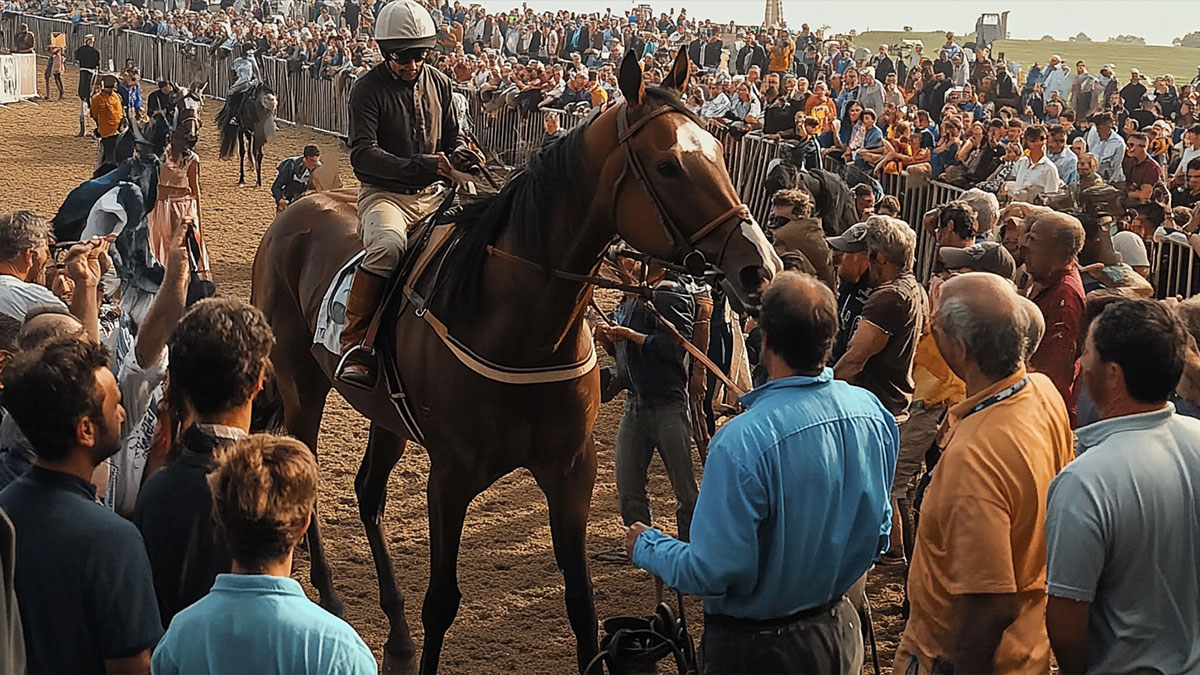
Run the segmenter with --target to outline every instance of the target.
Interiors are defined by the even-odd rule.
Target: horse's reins
[[[739,216],[742,221],[749,220],[749,208],[743,203],[737,203],[690,235],[686,234],[671,215],[664,201],[654,188],[640,158],[636,155],[630,142],[649,122],[663,115],[672,113],[683,114],[671,106],[663,105],[644,115],[631,125],[629,121],[629,106],[626,102],[616,114],[618,144],[624,148],[627,160],[614,184],[613,197],[610,203],[610,222],[616,223],[616,198],[630,170],[646,193],[658,216],[659,221],[666,233],[673,248],[683,253],[679,257],[690,270],[700,271],[706,262],[703,253],[696,248],[696,244],[734,216]],[[719,250],[716,266],[720,269],[729,241],[736,229],[731,229],[726,235]]]
[[[676,249],[683,250],[684,269],[698,277],[706,264],[703,253],[694,247],[698,242],[736,215],[743,221],[748,219],[750,209],[743,203],[738,203],[713,219],[689,236],[681,230],[647,176],[640,159],[633,151],[630,140],[652,120],[669,113],[682,113],[667,105],[656,108],[630,125],[628,121],[629,105],[624,104],[617,114],[618,143],[625,148],[627,160],[614,186],[613,198],[610,204],[610,222],[616,223],[615,205],[617,196],[631,167],[655,209],[660,223]],[[651,289],[644,284],[628,284],[611,280],[594,274],[582,274],[565,271],[532,261],[489,244],[486,248],[488,255],[537,270],[555,278],[630,293],[640,301],[663,327],[727,387],[739,396],[746,392],[735,383],[710,359],[681,334],[650,302]],[[719,250],[717,268],[722,261],[729,242],[736,229],[732,227],[725,237]],[[668,268],[679,268],[675,264],[665,263]],[[661,262],[652,255],[650,259]]]

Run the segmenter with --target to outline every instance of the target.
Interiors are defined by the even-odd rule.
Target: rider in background
[[[281,212],[287,208],[289,204],[300,198],[309,190],[313,171],[322,165],[318,147],[314,145],[309,145],[304,148],[302,156],[289,157],[283,160],[277,167],[277,176],[271,187],[271,193],[276,203],[277,211]]]
[[[253,44],[247,43],[241,46],[241,56],[235,59],[232,64],[232,69],[236,78],[228,93],[226,106],[228,110],[234,111],[234,116],[241,109],[242,97],[261,81],[260,71],[255,57],[255,50]]]
[[[175,125],[175,105],[174,100],[176,92],[174,85],[169,80],[158,80],[158,88],[147,96],[146,108],[148,116],[152,117],[161,111],[169,127],[173,129]]]
[[[350,161],[361,186],[358,198],[360,233],[367,253],[353,279],[342,340],[343,357],[337,377],[348,384],[369,388],[375,384],[375,362],[369,346],[363,344],[369,324],[383,295],[387,281],[399,264],[407,244],[408,227],[436,209],[443,199],[443,179],[451,177],[455,165],[467,165],[474,157],[460,131],[452,100],[450,79],[434,67],[425,67],[426,57],[437,41],[436,28],[428,10],[414,0],[394,0],[379,11],[374,34],[385,60],[357,81],[349,99]]]

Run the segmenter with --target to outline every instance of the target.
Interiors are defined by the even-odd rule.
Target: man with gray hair
[[[958,199],[967,203],[975,210],[977,222],[977,235],[986,235],[996,226],[999,210],[999,204],[995,194],[977,188],[973,188],[961,194]]]
[[[0,312],[23,322],[29,307],[43,303],[66,307],[49,289],[37,282],[42,279],[46,265],[50,258],[49,242],[50,225],[45,219],[30,211],[17,211],[0,214]]]
[[[871,391],[901,424],[906,419],[914,388],[912,368],[915,351],[929,311],[926,293],[913,274],[916,234],[904,221],[886,216],[868,217],[866,239],[869,258],[869,277],[873,289],[852,332],[847,350],[834,366],[835,376]]]
[[[884,87],[874,76],[874,68],[864,67],[859,72],[860,76],[857,97],[858,102],[865,108],[871,110],[878,116],[882,115],[884,107]]]
[[[938,441],[942,452],[922,501],[920,525],[908,581],[911,611],[892,671],[921,674],[941,672],[1046,672],[1050,665],[1050,644],[1046,629],[1046,544],[1044,518],[1049,483],[1073,457],[1073,439],[1065,406],[1049,378],[1024,368],[1037,330],[1030,304],[1018,296],[1011,282],[997,275],[973,272],[956,276],[942,285],[931,323],[936,344],[953,372],[965,382],[967,398],[950,408]]]

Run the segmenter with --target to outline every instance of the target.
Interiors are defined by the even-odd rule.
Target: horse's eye
[[[682,168],[676,161],[666,161],[657,166],[657,170],[662,177],[671,178],[677,178],[681,177],[683,173]]]

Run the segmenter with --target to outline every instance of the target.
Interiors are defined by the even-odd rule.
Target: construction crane
[[[765,6],[764,25],[768,27],[779,24],[783,20],[782,4],[782,0],[766,0]]]

